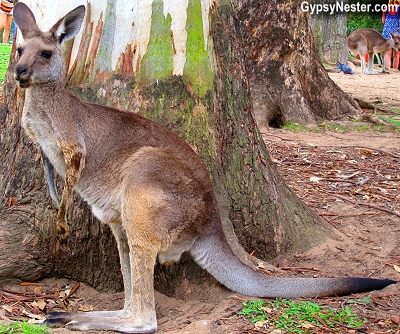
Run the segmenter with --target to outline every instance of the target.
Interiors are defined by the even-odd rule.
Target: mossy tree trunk
[[[267,261],[287,252],[302,251],[322,242],[332,231],[287,187],[271,161],[254,119],[248,77],[243,50],[244,43],[242,27],[229,1],[222,1],[216,6],[205,0],[189,0],[187,8],[182,0],[182,6],[170,7],[169,1],[139,1],[134,5],[128,1],[109,1],[104,9],[91,2],[83,32],[66,50],[66,56],[69,61],[69,86],[84,99],[138,112],[172,129],[188,141],[207,164],[220,205],[225,229],[234,249],[241,253],[234,232],[244,249]],[[13,59],[7,76],[2,114],[1,163],[2,167],[0,221],[0,263],[4,263],[6,257],[13,259],[8,271],[0,265],[0,278],[37,279],[46,275],[61,275],[84,281],[97,287],[116,289],[121,287],[116,248],[108,228],[93,218],[88,207],[76,197],[69,213],[72,233],[65,247],[59,248],[53,238],[54,218],[44,181],[39,151],[21,130],[19,119],[23,104],[23,92],[17,89],[12,79]],[[188,275],[180,264],[168,268],[156,267],[157,287],[169,294],[177,294],[182,275]],[[65,14],[64,10],[50,5],[50,0],[39,2],[33,0],[26,3],[53,20]],[[202,275],[197,267],[188,262],[193,279]],[[12,268],[18,264],[18,268],[31,266],[36,270],[23,270],[13,273]],[[321,75],[317,65],[314,75]],[[294,28],[286,25],[287,30]]]

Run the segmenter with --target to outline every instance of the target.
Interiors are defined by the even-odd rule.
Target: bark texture
[[[333,14],[329,12],[320,13],[311,15],[311,26],[314,36],[315,44],[319,55],[323,62],[334,64],[339,61],[342,49],[347,36],[347,12],[334,12]],[[335,5],[336,1],[332,0],[326,0],[324,1],[316,1],[315,3],[324,5]],[[342,1],[346,5],[349,1]]]
[[[257,0],[255,1],[242,1],[238,6],[238,15],[243,25],[242,35],[247,41],[244,47],[247,60],[247,71],[249,78],[256,118],[261,126],[281,127],[288,122],[295,122],[306,125],[315,123],[322,119],[357,118],[360,110],[355,101],[346,95],[329,77],[324,69],[314,44],[313,35],[311,30],[309,13],[301,11],[301,0],[288,1],[278,0],[267,1]]]

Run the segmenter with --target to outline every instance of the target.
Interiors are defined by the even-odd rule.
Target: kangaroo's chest
[[[29,135],[41,148],[43,152],[50,161],[56,170],[61,176],[65,175],[66,170],[66,166],[63,154],[59,146],[51,123],[51,119],[44,114],[41,114],[31,110],[28,105],[23,111],[22,118],[22,125],[25,130]]]

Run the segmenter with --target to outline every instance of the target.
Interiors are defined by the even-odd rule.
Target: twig
[[[374,148],[364,146],[360,146],[357,145],[353,146],[344,146],[347,147],[360,148],[364,148],[373,151],[377,151],[391,156],[396,158],[400,158],[400,154],[395,153],[380,149]]]
[[[320,269],[318,268],[314,268],[298,267],[291,267],[285,266],[287,267],[280,267],[281,270],[296,271],[320,271]]]
[[[386,213],[392,214],[397,216],[400,217],[400,213],[395,212],[397,211],[392,211],[369,203],[365,203],[359,202],[354,201],[342,196],[330,193],[327,193],[330,195],[349,202],[355,205],[359,205],[366,206],[370,208],[376,209],[382,211]]]
[[[71,289],[69,293],[65,296],[64,295],[63,301],[66,301],[70,296],[74,294],[77,289],[79,288],[80,284],[78,281]]]
[[[275,137],[280,139],[284,141],[290,141],[291,139],[284,138],[277,135],[271,133],[261,132],[262,135]]]

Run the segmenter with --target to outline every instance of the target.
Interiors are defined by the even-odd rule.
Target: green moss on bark
[[[141,62],[140,79],[143,82],[148,82],[153,83],[160,80],[164,80],[172,76],[172,62],[173,50],[171,30],[171,16],[164,17],[163,10],[163,3],[160,1],[154,1],[153,6],[150,39],[146,52]]]
[[[203,23],[202,19],[201,2],[198,0],[193,1],[189,1],[187,13],[188,14],[186,28],[188,34],[186,48],[186,62],[183,75],[184,81],[191,84],[196,95],[203,97],[212,89],[213,81],[213,70],[212,72],[208,51],[205,44],[203,32]]]

